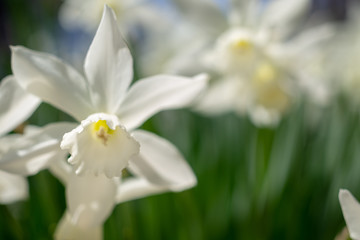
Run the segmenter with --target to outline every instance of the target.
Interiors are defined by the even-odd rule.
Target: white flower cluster
[[[103,224],[116,204],[166,191],[181,191],[193,187],[197,182],[195,175],[176,147],[166,140],[150,132],[138,128],[148,119],[160,111],[188,107],[207,115],[221,114],[228,111],[249,117],[256,126],[276,126],[287,112],[303,101],[308,101],[318,106],[325,106],[339,92],[344,89],[349,92],[357,91],[360,85],[360,73],[355,61],[360,54],[359,47],[349,48],[359,45],[360,30],[354,33],[354,27],[349,26],[341,35],[351,36],[346,41],[333,41],[339,38],[336,26],[324,23],[311,27],[300,24],[306,20],[311,0],[274,0],[270,1],[252,0],[233,0],[225,12],[211,0],[172,0],[177,11],[175,16],[158,15],[163,11],[140,7],[143,1],[117,0],[101,1],[67,0],[60,11],[60,21],[65,28],[79,27],[91,31],[101,21],[85,58],[83,71],[79,71],[55,56],[31,50],[21,46],[11,46],[13,75],[2,80],[0,87],[0,183],[0,202],[6,204],[27,197],[27,183],[24,177],[36,174],[43,169],[48,169],[65,184],[67,208],[55,232],[55,239],[102,239]],[[133,57],[120,32],[119,25],[123,28],[137,16],[139,21],[154,31],[147,30],[139,58],[140,75],[158,74],[132,83],[133,78]],[[77,122],[56,122],[42,127],[26,126],[23,134],[7,134],[31,116],[41,102],[45,102],[72,116]],[[360,240],[360,206],[347,190],[341,190],[339,196],[344,215],[352,238]],[[347,59],[339,60],[336,45],[341,42],[345,47]],[[130,177],[124,177],[124,172],[130,173]]]
[[[171,43],[167,49],[157,47],[163,50],[154,54],[149,54],[141,58],[153,65],[143,64],[145,74],[155,70],[188,75],[203,71],[212,73],[210,85],[194,106],[197,111],[209,115],[216,115],[226,112],[231,111],[241,115],[248,115],[255,125],[269,127],[278,125],[284,114],[290,109],[297,105],[303,95],[309,97],[313,103],[321,106],[329,102],[332,91],[332,85],[327,81],[321,81],[324,77],[319,73],[312,69],[318,59],[323,56],[323,51],[320,50],[326,41],[335,34],[334,26],[324,23],[316,25],[302,26],[301,22],[305,21],[311,4],[309,0],[290,1],[286,0],[260,1],[231,1],[226,14],[210,0],[193,1],[189,0],[174,0],[184,18],[183,25],[184,30],[170,38]],[[154,39],[155,47],[159,39]]]

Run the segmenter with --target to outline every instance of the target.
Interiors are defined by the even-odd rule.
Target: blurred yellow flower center
[[[275,68],[271,65],[267,63],[263,64],[261,64],[255,71],[254,75],[254,79],[255,83],[262,84],[264,84],[272,82],[276,79],[277,75],[277,72]]]
[[[116,131],[112,129],[107,125],[106,120],[98,120],[97,122],[93,124],[93,132],[96,137],[97,138],[102,141],[103,144],[106,145],[109,138],[109,137]]]
[[[232,43],[233,48],[234,48],[239,51],[246,51],[251,50],[253,45],[252,44],[249,40],[245,39],[240,39]]]

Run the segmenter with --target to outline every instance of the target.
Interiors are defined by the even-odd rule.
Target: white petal
[[[29,118],[41,102],[38,98],[24,91],[17,83],[13,76],[8,76],[1,81],[0,90],[0,127],[0,136],[12,130],[23,122],[28,118]]]
[[[279,123],[281,119],[282,114],[278,111],[273,109],[269,109],[261,106],[250,106],[252,107],[248,110],[249,112],[249,116],[253,123],[257,126],[261,128],[264,127],[276,127]]]
[[[66,195],[68,210],[71,216],[71,222],[83,228],[97,227],[103,224],[111,213],[113,208],[115,205],[115,200],[116,188],[117,186],[113,180],[108,178],[103,175],[95,176],[91,174],[86,174],[79,176],[74,173],[66,187]]]
[[[51,55],[30,50],[20,46],[12,47],[12,69],[16,79],[21,86],[28,92],[37,96],[44,101],[49,103],[73,116],[75,118],[80,121],[90,114],[94,112],[92,107],[87,84],[82,76],[70,66],[59,59]]]
[[[20,134],[9,134],[0,138],[0,158],[8,151],[9,151],[16,141],[18,141],[19,137],[20,139],[22,135]],[[36,132],[40,130],[36,129]]]
[[[160,75],[144,79],[137,82],[132,86],[117,112],[122,124],[128,129],[132,129],[140,126],[143,122],[156,113],[163,110],[180,108],[190,104],[200,93],[206,86],[208,78],[204,73],[193,78],[189,78],[176,76]]]
[[[64,135],[61,145],[61,149],[68,149],[71,154],[69,159],[69,163],[75,165],[76,173],[79,174],[89,171],[96,175],[100,173],[105,173],[107,177],[120,176],[122,171],[128,164],[130,158],[139,153],[139,144],[134,139],[119,122],[116,116],[104,114],[94,114],[89,116],[86,120],[82,121],[81,124],[70,132]],[[100,120],[106,120],[106,123],[113,132],[111,135],[107,135],[105,138],[99,137],[94,129],[94,124]]]
[[[56,159],[63,158],[65,153],[60,148],[60,142],[64,132],[68,131],[74,127],[74,123],[53,123],[55,124],[50,124],[43,128],[41,128],[37,131],[24,136],[18,135],[17,139],[12,141],[12,147],[1,156],[0,161],[0,169],[4,170],[11,173],[18,174],[26,176],[35,174],[41,170],[48,167],[51,162]],[[7,136],[6,135],[1,141],[7,141]]]
[[[131,178],[124,181],[120,184],[119,183],[117,194],[115,198],[117,203],[120,203],[128,201],[145,197],[151,195],[160,193],[165,192],[170,190],[165,186],[157,185],[150,183],[147,179],[143,178]]]
[[[98,112],[114,113],[114,112],[120,103],[133,77],[132,58],[130,52],[121,36],[120,32],[117,25],[114,13],[109,7],[105,6],[103,16],[99,27],[87,54],[85,61],[84,69],[91,88],[93,101],[97,108]]]
[[[134,138],[140,143],[140,154],[135,157],[133,161],[131,161],[130,170],[145,177],[150,182],[156,185],[165,187],[172,191],[181,191],[195,186],[197,182],[195,175],[188,164],[176,148],[168,141],[152,133],[140,130],[138,130],[133,133]]]
[[[3,204],[8,204],[17,201],[25,199],[28,197],[28,185],[26,179],[23,177],[5,172],[0,170],[0,203]]]
[[[77,240],[81,239],[92,240],[102,240],[103,238],[103,226],[101,225],[95,227],[87,228],[82,228],[79,226],[71,222],[71,217],[69,213],[65,212],[56,229],[54,235],[54,239],[59,240]]]
[[[348,190],[342,189],[339,192],[339,197],[340,203],[342,210],[351,238],[356,240],[360,239],[360,205],[358,202],[352,195]]]
[[[205,114],[214,115],[221,114],[233,110],[237,101],[239,97],[238,85],[239,79],[224,79],[214,83],[210,85],[206,92],[201,96],[195,104],[194,109]]]

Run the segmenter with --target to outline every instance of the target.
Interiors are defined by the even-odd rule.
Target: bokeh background
[[[116,207],[104,226],[104,239],[113,239],[250,239],[333,239],[345,226],[338,200],[339,188],[348,188],[355,196],[360,197],[360,130],[359,107],[351,104],[345,96],[339,95],[333,103],[323,108],[314,123],[309,123],[309,106],[305,103],[298,104],[289,111],[276,128],[257,128],[246,116],[240,117],[232,113],[214,117],[206,117],[186,109],[159,113],[145,123],[142,127],[168,139],[177,146],[188,161],[198,178],[198,184],[195,188],[179,193],[168,193],[149,197],[121,204]],[[58,13],[62,0],[0,0],[0,78],[11,74],[9,45],[23,45],[29,48],[54,54],[81,68],[81,62],[92,39],[92,34],[76,30],[70,32],[59,25]],[[29,178],[29,199],[9,205],[0,205],[0,239],[51,239],[57,224],[66,206],[63,185],[46,170]],[[330,22],[346,25],[347,17],[346,6],[352,1],[340,0],[314,0],[309,14],[321,14]],[[72,121],[70,117],[47,104],[42,104],[26,124],[44,125],[51,122],[62,120]],[[128,38],[133,53],[140,47],[142,39],[133,42]],[[154,1],[160,8],[168,3],[164,1]],[[218,0],[218,4],[226,7],[226,1]],[[135,57],[135,70],[138,63]]]

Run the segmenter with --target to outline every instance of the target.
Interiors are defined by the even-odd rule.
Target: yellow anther
[[[106,145],[108,140],[110,136],[111,135],[116,131],[112,129],[107,125],[107,124],[105,120],[98,120],[97,122],[93,124],[93,132],[94,132],[96,137],[100,140],[101,140],[104,145]]]

